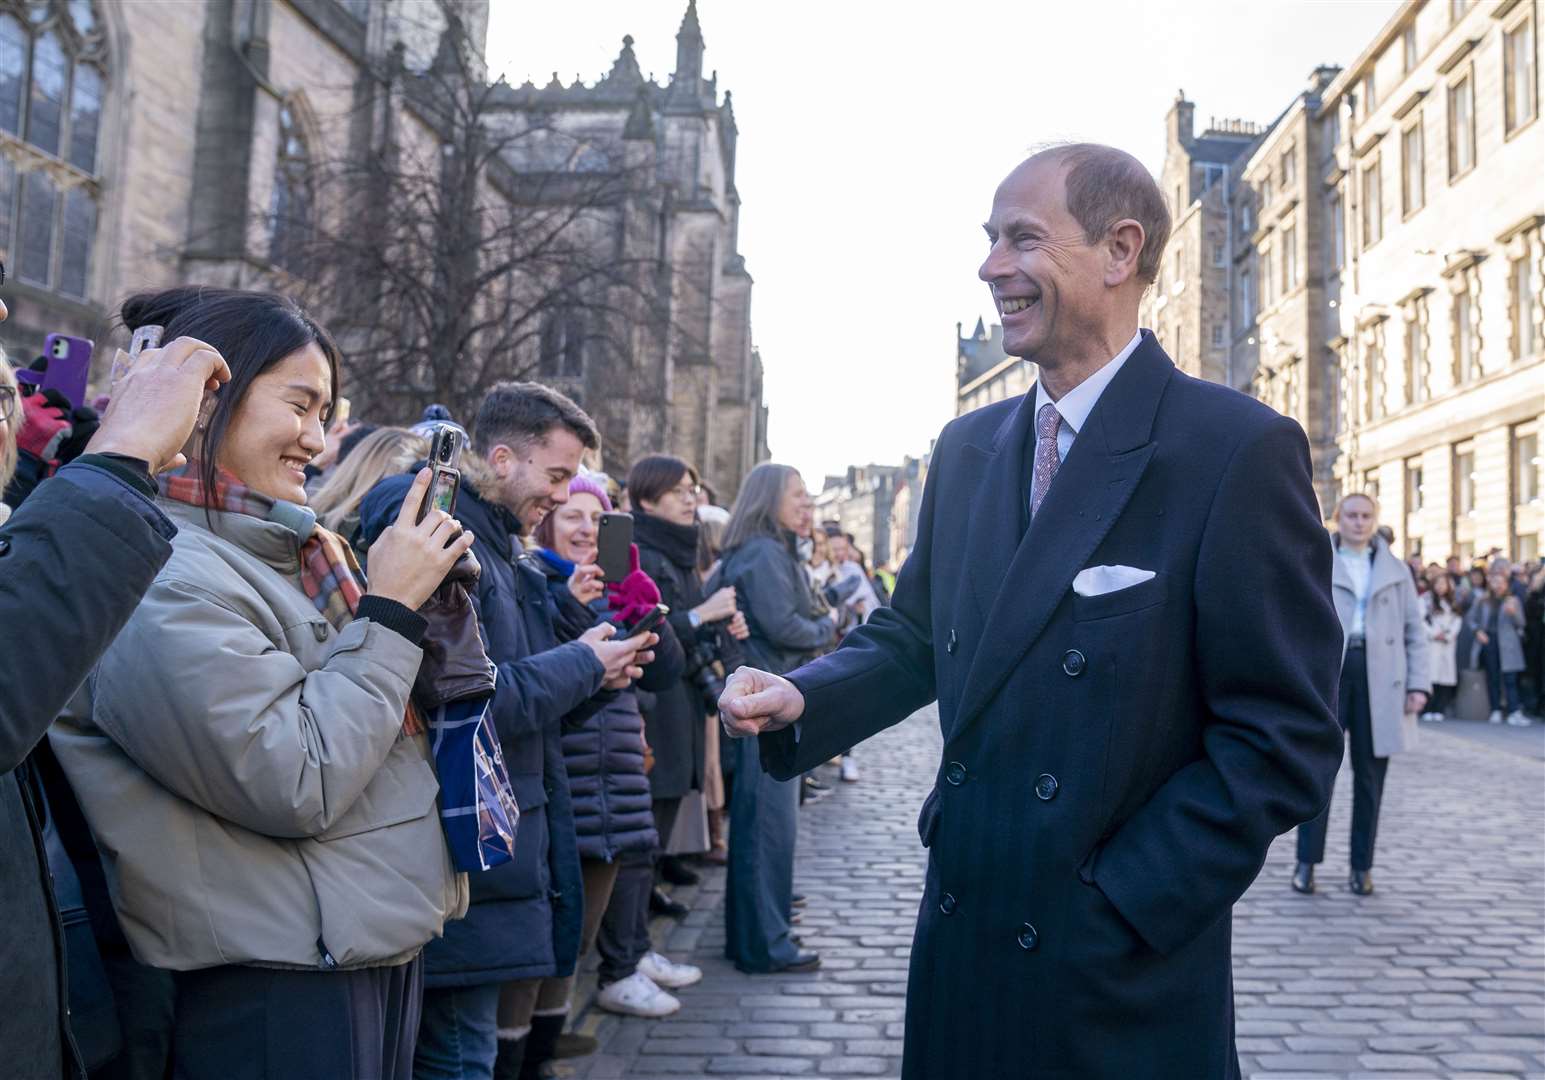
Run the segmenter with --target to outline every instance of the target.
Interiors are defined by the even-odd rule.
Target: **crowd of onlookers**
[[[0,361],[0,479],[7,487],[0,551],[5,698],[0,716],[0,894],[14,929],[4,950],[1,1038],[17,1076],[514,1078],[542,1076],[547,1061],[596,1049],[569,1026],[576,972],[594,955],[600,1009],[648,1018],[672,1014],[702,971],[657,949],[651,923],[688,914],[673,889],[696,883],[705,865],[727,865],[726,957],[744,972],[810,971],[821,959],[801,943],[793,870],[797,807],[825,785],[776,781],[763,771],[756,740],[722,740],[714,712],[725,676],[742,662],[783,673],[820,654],[884,602],[890,585],[834,522],[817,525],[803,478],[786,465],[757,465],[725,509],[690,461],[649,454],[615,477],[591,469],[602,441],[594,420],[567,396],[535,383],[498,383],[470,417],[435,408],[403,426],[341,415],[340,352],[324,328],[281,295],[186,287],[130,298],[120,309],[122,327],[149,347],[114,364],[115,386],[93,409],[44,392]],[[457,730],[470,724],[498,745],[479,751],[474,802],[452,802],[441,775]],[[622,571],[603,572],[599,547],[625,510],[633,538]],[[454,509],[425,457],[451,442],[458,448]],[[452,841],[473,815],[477,866]],[[850,756],[838,776],[858,779]]]
[[[1468,566],[1456,555],[1442,563],[1424,563],[1419,555],[1406,561],[1423,604],[1430,646],[1433,694],[1421,719],[1436,722],[1450,717],[1485,718],[1491,723],[1527,726],[1545,710],[1542,683],[1545,666],[1545,559],[1511,563],[1498,548]],[[1461,687],[1471,688],[1471,698],[1462,694]]]

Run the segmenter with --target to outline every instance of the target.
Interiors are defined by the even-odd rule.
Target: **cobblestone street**
[[[1278,840],[1257,883],[1235,910],[1235,962],[1239,1047],[1245,1076],[1268,1080],[1368,1077],[1545,1077],[1545,763],[1539,761],[1538,728],[1473,739],[1425,726],[1419,750],[1392,762],[1378,842],[1375,897],[1357,899],[1343,885],[1351,794],[1345,769],[1339,781],[1319,895],[1303,898],[1287,888],[1294,858],[1291,834]],[[668,1021],[623,1020],[591,1009],[579,1026],[602,1040],[598,1056],[561,1067],[561,1075],[592,1078],[645,1077],[899,1076],[907,958],[924,865],[913,822],[937,763],[938,725],[930,709],[861,747],[862,777],[802,811],[796,887],[810,898],[800,932],[823,957],[823,971],[804,976],[746,976],[722,959],[723,871],[712,871],[700,887],[676,893],[695,907],[684,923],[659,930],[669,954],[704,967],[704,982],[681,993],[683,1009]]]

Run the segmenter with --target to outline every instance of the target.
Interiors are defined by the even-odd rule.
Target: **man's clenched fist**
[[[803,695],[793,683],[778,675],[748,667],[741,667],[731,675],[719,700],[721,722],[726,733],[733,738],[746,737],[780,729],[796,721],[802,716],[805,706]]]

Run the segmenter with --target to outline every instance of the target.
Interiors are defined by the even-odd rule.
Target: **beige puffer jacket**
[[[180,970],[239,963],[326,970],[406,963],[467,908],[466,876],[453,870],[435,804],[439,788],[426,737],[401,735],[402,716],[422,651],[398,633],[362,619],[335,630],[301,590],[296,535],[283,526],[243,515],[215,512],[211,532],[202,509],[163,500],[158,504],[178,525],[174,554],[93,676],[91,720],[58,722],[50,736],[101,848],[113,901],[135,954],[144,964]]]

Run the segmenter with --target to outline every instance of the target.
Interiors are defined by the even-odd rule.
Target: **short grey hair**
[[[1137,221],[1144,230],[1144,242],[1138,258],[1137,278],[1147,285],[1155,282],[1172,227],[1171,215],[1155,179],[1134,156],[1117,148],[1095,143],[1074,143],[1051,146],[1035,154],[1033,158],[1050,157],[1065,167],[1065,194],[1068,211],[1080,225],[1089,244],[1099,243],[1115,223],[1128,218]]]

